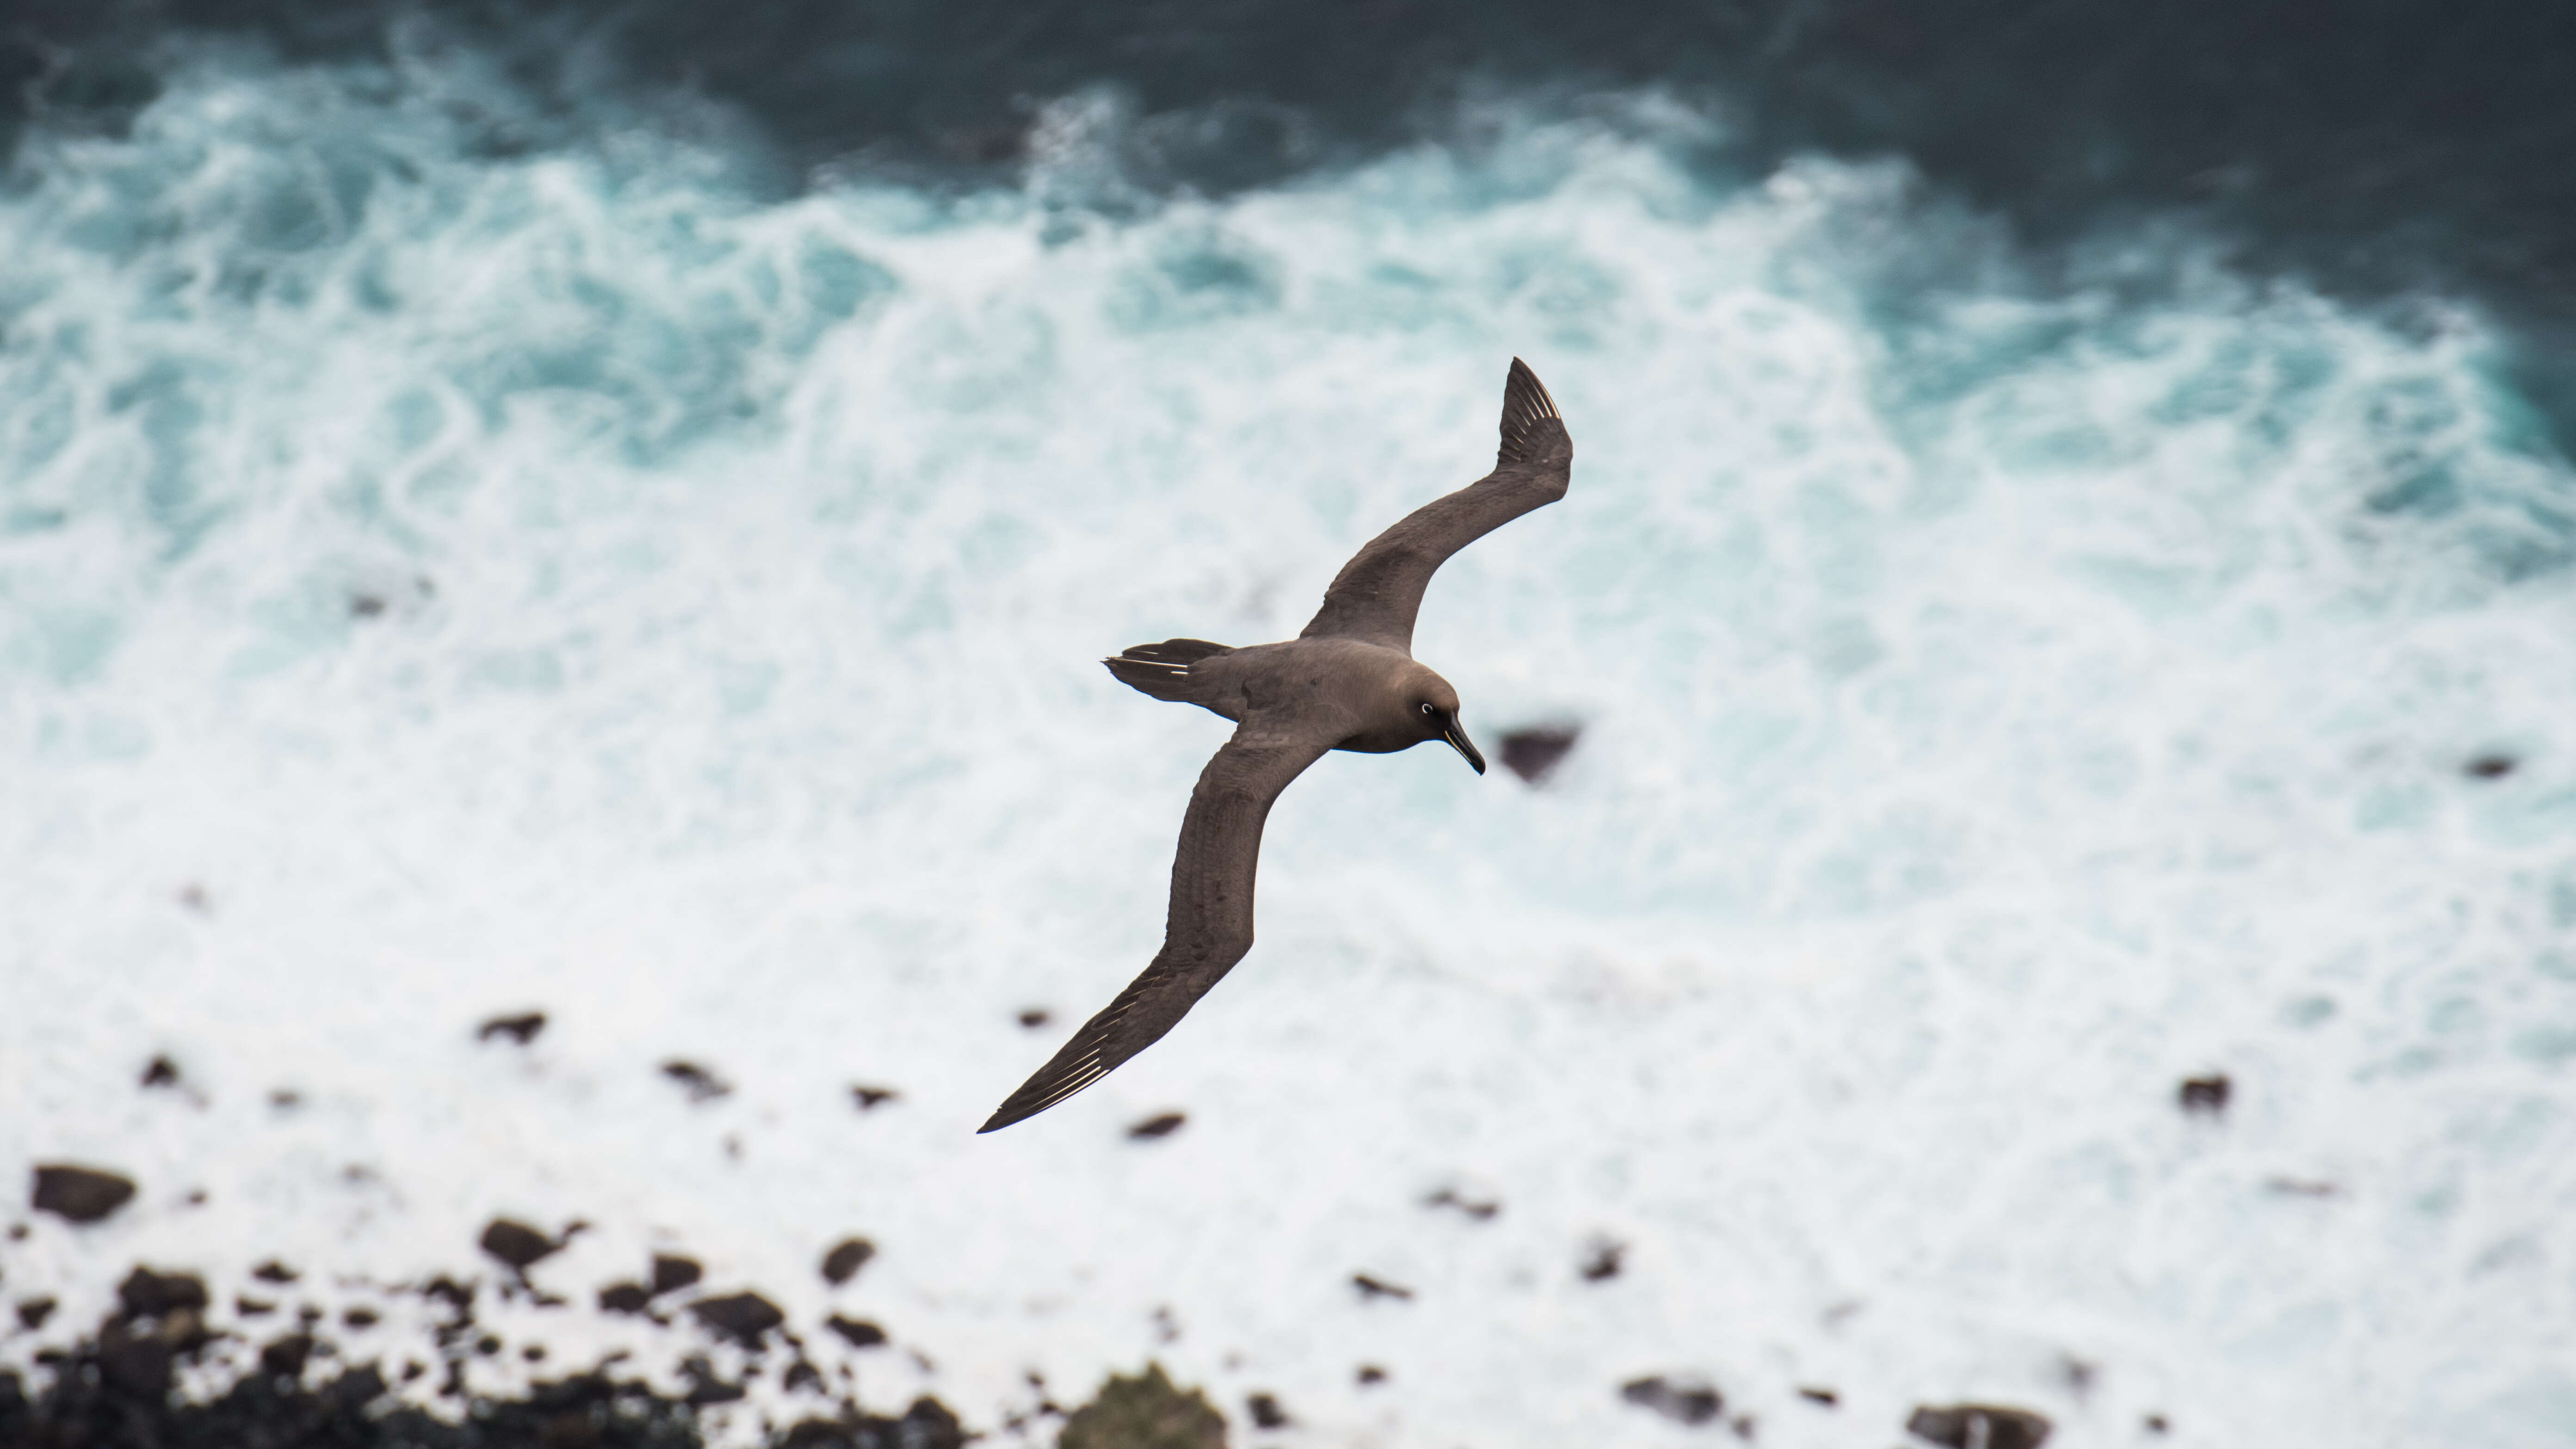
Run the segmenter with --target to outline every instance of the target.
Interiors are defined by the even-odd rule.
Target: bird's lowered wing
[[[1340,571],[1301,637],[1343,636],[1408,651],[1417,612],[1432,574],[1455,552],[1501,525],[1564,496],[1569,480],[1573,445],[1554,402],[1530,369],[1516,357],[1508,373],[1497,468],[1484,479],[1423,506],[1368,543]]]
[[[1079,1092],[1163,1036],[1247,953],[1253,941],[1254,897],[1260,840],[1266,816],[1281,790],[1331,747],[1323,729],[1288,731],[1255,716],[1211,758],[1194,789],[1182,827],[1173,870],[1166,937],[1162,949],[1144,971],[999,1108],[978,1132],[991,1132],[1033,1116]]]

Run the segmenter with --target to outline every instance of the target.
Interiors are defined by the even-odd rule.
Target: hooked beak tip
[[[1486,761],[1462,730],[1453,725],[1443,736],[1444,740],[1453,745],[1480,777],[1486,772]]]

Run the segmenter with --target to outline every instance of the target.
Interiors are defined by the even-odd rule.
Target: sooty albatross
[[[1331,749],[1384,754],[1436,739],[1452,745],[1481,776],[1486,763],[1458,722],[1459,701],[1453,686],[1409,654],[1416,613],[1433,572],[1459,549],[1515,518],[1563,497],[1568,487],[1573,446],[1557,408],[1535,375],[1516,357],[1507,375],[1497,467],[1482,480],[1423,506],[1367,544],[1336,575],[1317,614],[1295,640],[1237,649],[1191,638],[1134,646],[1103,662],[1118,679],[1158,699],[1197,704],[1238,723],[1239,729],[1205,766],[1180,828],[1164,946],[1144,972],[996,1110],[979,1132],[992,1132],[1042,1112],[1095,1082],[1163,1036],[1246,954],[1253,942],[1253,906],[1260,835],[1272,803],[1290,782]]]

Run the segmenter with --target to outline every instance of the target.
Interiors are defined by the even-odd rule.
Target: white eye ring
[[[1432,715],[1436,713],[1434,706],[1430,703],[1426,702],[1421,705],[1421,711],[1426,715]]]

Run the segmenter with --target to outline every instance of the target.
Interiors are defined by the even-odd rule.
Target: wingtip
[[[1549,443],[1543,436],[1552,427],[1558,438],[1562,438],[1562,416],[1547,389],[1523,360],[1515,355],[1507,374],[1506,390],[1501,419],[1501,443],[1497,463],[1525,462],[1538,457]]]

